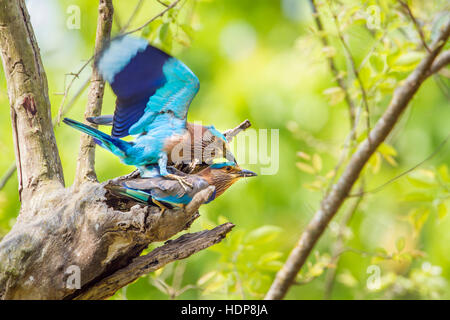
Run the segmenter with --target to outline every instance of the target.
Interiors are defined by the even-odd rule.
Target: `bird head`
[[[197,174],[207,181],[210,185],[214,185],[216,189],[215,192],[216,198],[224,192],[233,184],[240,179],[250,177],[257,176],[257,174],[249,170],[243,169],[235,162],[229,161],[224,162],[215,163],[204,169]]]

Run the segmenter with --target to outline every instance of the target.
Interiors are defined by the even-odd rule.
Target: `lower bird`
[[[176,207],[183,207],[189,203],[193,198],[195,194],[211,185],[215,187],[214,191],[206,202],[207,203],[211,202],[222,194],[233,184],[238,180],[244,178],[258,175],[250,170],[242,169],[234,162],[225,162],[221,163],[215,163],[195,174],[185,174],[169,167],[171,171],[184,177],[193,187],[185,191],[175,180],[167,180],[160,176],[156,176],[151,178],[141,178],[133,179],[123,182],[119,185],[113,184],[107,185],[105,188],[115,195],[124,197],[145,204],[154,204],[160,207],[162,211]]]

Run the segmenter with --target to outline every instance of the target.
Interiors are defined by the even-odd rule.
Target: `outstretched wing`
[[[109,82],[117,98],[113,122],[112,137],[122,137],[146,132],[146,128],[154,121],[158,114],[170,112],[179,119],[185,120],[189,106],[199,89],[199,80],[191,70],[179,60],[152,46],[145,39],[129,36],[123,36],[112,40],[109,46],[101,55],[97,65],[100,73],[105,80]]]

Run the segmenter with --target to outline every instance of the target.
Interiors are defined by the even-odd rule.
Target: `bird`
[[[242,169],[234,162],[226,161],[213,164],[195,174],[187,174],[178,171],[172,167],[168,167],[168,170],[184,177],[192,186],[192,187],[185,191],[176,181],[164,179],[162,176],[156,176],[149,178],[138,178],[130,179],[119,184],[109,184],[104,187],[116,196],[124,197],[145,204],[154,204],[161,208],[161,214],[167,209],[172,209],[176,207],[184,207],[191,201],[196,193],[210,186],[215,186],[214,191],[205,203],[209,203],[221,195],[233,184],[238,180],[242,178],[257,176],[257,174],[249,170]]]
[[[110,85],[117,98],[114,115],[110,115],[90,118],[90,122],[97,124],[112,124],[111,136],[95,128],[80,122],[67,118],[62,122],[93,137],[96,143],[119,157],[123,163],[136,166],[143,178],[154,176],[154,170],[147,170],[149,164],[158,164],[160,176],[178,181],[185,189],[191,185],[184,177],[168,172],[167,168],[168,164],[187,163],[207,163],[217,157],[225,157],[229,160],[236,162],[229,149],[227,138],[213,126],[204,126],[187,122],[187,113],[190,105],[199,89],[200,83],[196,75],[182,62],[148,43],[146,39],[127,35],[114,38],[100,54],[95,64],[100,74]],[[120,139],[130,135],[135,137],[133,141],[127,141]]]

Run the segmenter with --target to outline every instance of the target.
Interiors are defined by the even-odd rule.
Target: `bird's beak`
[[[242,169],[239,174],[240,177],[250,177],[257,176],[257,174],[256,173],[249,170],[243,169]]]

